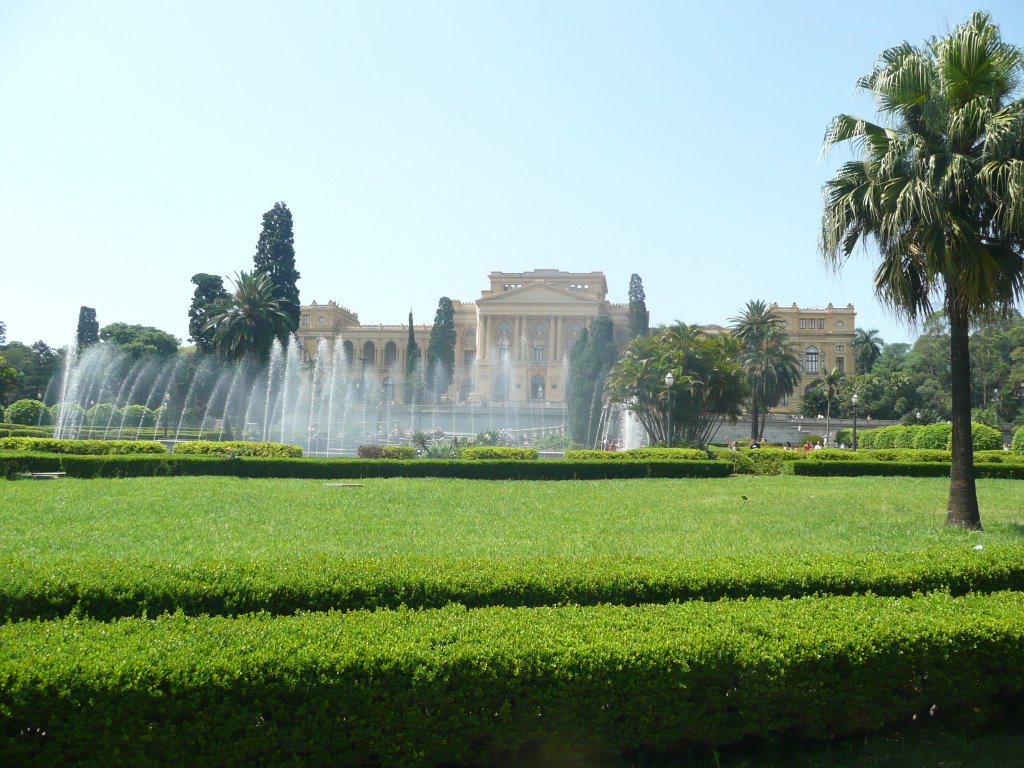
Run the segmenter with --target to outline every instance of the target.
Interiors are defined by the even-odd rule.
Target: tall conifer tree
[[[297,285],[300,274],[295,267],[295,255],[292,214],[284,202],[279,202],[263,215],[263,228],[260,235],[254,260],[255,271],[268,274],[274,286],[274,298],[279,300],[281,309],[286,313],[290,322],[290,332],[298,329],[300,314],[299,292]]]
[[[419,347],[415,339],[413,323],[413,314],[410,309],[408,321],[408,333],[403,388],[403,403],[412,404],[422,402],[422,385]]]
[[[649,328],[649,315],[645,301],[645,294],[641,277],[635,273],[630,278],[628,294],[628,325],[630,338],[635,338],[647,335]]]
[[[98,342],[99,340],[99,324],[96,317],[96,310],[93,308],[82,306],[80,310],[79,318],[77,328],[76,341],[79,351]]]
[[[447,391],[454,378],[455,352],[457,337],[455,326],[454,307],[449,297],[442,297],[439,301],[427,348],[425,375],[426,387],[432,400],[436,400]]]

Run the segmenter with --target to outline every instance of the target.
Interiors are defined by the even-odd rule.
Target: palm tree
[[[1024,270],[1021,255],[1024,244],[1024,102],[1019,98],[1024,66],[1024,50],[1001,41],[999,31],[986,13],[977,13],[945,37],[932,39],[920,48],[903,43],[882,53],[873,71],[859,81],[859,87],[872,93],[888,127],[842,114],[834,118],[824,140],[825,150],[837,144],[850,144],[860,157],[843,165],[835,177],[826,183],[821,242],[823,257],[837,270],[859,245],[873,239],[880,257],[874,280],[877,295],[912,323],[928,315],[939,298],[949,322],[953,429],[951,477],[946,524],[981,529],[974,475],[971,430],[969,331],[971,320],[1012,306],[1024,292]]]
[[[743,348],[740,359],[747,376],[751,392],[751,440],[758,438],[763,430],[763,421],[768,409],[777,405],[783,397],[792,393],[800,378],[799,364],[796,358],[786,347],[788,336],[784,328],[782,317],[770,309],[762,300],[750,300],[746,304],[742,313],[730,319],[732,335],[742,342]]]
[[[275,338],[286,341],[291,328],[291,321],[280,300],[273,296],[274,285],[270,277],[262,272],[249,273],[242,271],[237,274],[234,291],[217,303],[204,329],[213,331],[212,346],[217,353],[228,360],[254,359],[261,363],[266,363]]]
[[[820,385],[826,400],[826,414],[825,445],[827,448],[830,431],[830,425],[831,405],[837,393],[844,374],[839,371],[837,367],[833,367],[831,371],[825,371],[821,377],[811,386]]]
[[[877,329],[866,330],[857,327],[852,345],[857,373],[869,373],[880,356],[884,342],[880,337]]]

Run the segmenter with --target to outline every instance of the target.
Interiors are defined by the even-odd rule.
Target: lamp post
[[[666,394],[667,407],[666,412],[666,447],[672,447],[671,399],[671,389],[674,383],[675,379],[673,372],[669,371],[665,376]]]
[[[852,448],[855,452],[857,448],[857,409],[858,397],[856,393],[854,393],[851,398],[852,408],[853,425]]]

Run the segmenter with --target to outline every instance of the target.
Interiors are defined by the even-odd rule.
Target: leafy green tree
[[[595,447],[599,439],[605,380],[617,357],[614,339],[614,328],[612,320],[606,316],[599,316],[580,335],[570,354],[570,363],[566,386],[568,427],[570,434],[575,441],[588,447]]]
[[[629,337],[634,338],[646,335],[649,330],[649,315],[645,301],[645,294],[641,277],[635,273],[630,278],[628,293],[628,323]]]
[[[740,361],[746,371],[750,393],[751,417],[751,440],[756,439],[762,434],[767,411],[793,392],[800,379],[799,361],[788,349],[788,335],[783,325],[782,317],[770,309],[763,300],[749,300],[740,315],[730,319],[732,335],[742,343]]]
[[[3,346],[6,342],[6,327],[4,321],[0,321],[0,346]]]
[[[852,346],[854,355],[855,366],[858,373],[870,373],[875,363],[881,354],[884,342],[880,337],[877,329],[866,330],[862,328],[857,328]]]
[[[426,356],[425,381],[427,391],[433,401],[437,401],[448,389],[454,379],[455,350],[457,339],[454,308],[450,298],[442,297],[439,301],[429,339]]]
[[[96,310],[93,308],[82,306],[80,312],[77,326],[76,339],[77,346],[80,351],[96,343],[100,340],[99,333],[99,324],[96,318]]]
[[[273,285],[273,295],[279,302],[279,308],[288,319],[287,331],[280,336],[282,343],[287,343],[287,336],[298,328],[300,316],[299,292],[297,285],[300,274],[295,267],[295,255],[292,214],[284,202],[279,202],[263,215],[263,227],[260,235],[254,260],[254,270],[268,275]]]
[[[258,272],[249,273],[242,271],[237,274],[234,290],[216,305],[204,330],[212,332],[213,349],[222,357],[229,360],[251,359],[262,365],[267,362],[275,338],[280,339],[286,336],[290,327],[289,317],[274,294],[272,281],[267,274]]]
[[[37,341],[30,346],[17,342],[12,342],[4,347],[2,351],[7,360],[6,364],[16,372],[15,380],[9,383],[10,387],[6,395],[9,401],[24,398],[44,399],[51,378],[60,370],[63,357],[61,352],[53,349],[42,341]]]
[[[213,337],[212,332],[207,326],[216,307],[224,301],[228,295],[220,276],[204,273],[197,273],[191,277],[191,282],[196,286],[189,311],[189,338],[196,346],[196,350],[201,356],[213,352]]]
[[[179,343],[177,338],[165,332],[150,326],[132,325],[121,323],[112,323],[100,330],[100,337],[102,341],[115,347],[132,359],[147,356],[171,357],[178,351]]]
[[[421,355],[418,343],[416,342],[413,321],[413,314],[410,309],[408,320],[408,332],[404,372],[403,389],[403,404],[421,404],[423,400],[423,380],[421,368]]]
[[[650,335],[632,340],[627,346],[625,353],[609,374],[607,381],[608,403],[620,405],[636,416],[652,443],[705,447],[710,438],[725,420],[735,423],[748,393],[743,369],[740,365],[741,342],[731,335],[706,333],[698,327],[679,323],[669,327],[662,327]],[[666,388],[666,376],[670,372],[675,376],[671,391]]]
[[[823,257],[838,269],[859,245],[873,240],[881,259],[873,280],[880,298],[912,322],[931,313],[933,297],[940,296],[949,324],[953,438],[947,525],[981,529],[971,441],[971,378],[969,334],[971,321],[1015,304],[1024,291],[1024,172],[1024,104],[1019,97],[1024,67],[1024,51],[1001,40],[999,30],[987,13],[977,13],[944,37],[931,39],[921,48],[905,43],[883,52],[872,72],[860,80],[859,87],[874,94],[884,125],[841,114],[832,120],[824,146],[850,145],[859,157],[843,165],[835,177],[826,183],[821,246]]]

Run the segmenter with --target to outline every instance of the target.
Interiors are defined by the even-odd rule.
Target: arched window
[[[805,349],[805,371],[810,374],[815,374],[818,372],[819,364],[819,354],[817,348],[812,346]]]
[[[393,404],[395,397],[395,386],[393,378],[389,376],[384,379],[383,384],[383,402],[386,404]]]
[[[344,354],[346,363],[351,366],[354,361],[354,346],[352,341],[346,340],[343,344]]]
[[[476,337],[476,333],[475,329],[471,328],[465,331],[463,335],[463,345],[466,347],[475,347]]]
[[[362,363],[364,367],[370,367],[375,365],[376,361],[376,348],[374,342],[370,341],[366,341],[363,346]]]
[[[393,366],[397,360],[397,345],[392,341],[388,341],[385,346],[384,351],[384,364],[388,367]]]
[[[533,335],[535,339],[544,339],[547,335],[547,325],[543,322],[537,322],[533,327]]]

